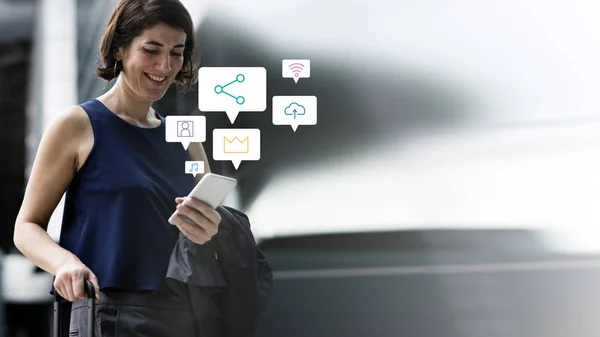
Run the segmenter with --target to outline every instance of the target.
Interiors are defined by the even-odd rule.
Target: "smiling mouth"
[[[161,83],[165,81],[167,77],[162,77],[153,75],[146,73],[144,73],[148,78],[155,82]]]

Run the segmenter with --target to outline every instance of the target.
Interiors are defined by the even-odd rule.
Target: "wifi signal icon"
[[[289,67],[289,68],[292,72],[294,77],[299,77],[300,72],[304,69],[304,65],[300,63],[292,63]]]
[[[310,60],[286,59],[282,61],[282,72],[283,78],[293,78],[296,84],[300,78],[310,78]]]

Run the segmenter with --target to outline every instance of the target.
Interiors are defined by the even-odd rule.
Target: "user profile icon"
[[[204,142],[206,137],[206,120],[205,116],[189,116],[191,115],[181,116],[172,115],[166,117],[166,129],[165,140],[168,142],[180,142],[186,150],[191,142]]]
[[[177,129],[178,137],[194,137],[194,122],[192,121],[186,120],[184,121],[177,121]]]

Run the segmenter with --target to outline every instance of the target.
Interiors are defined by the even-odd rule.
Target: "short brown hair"
[[[183,64],[182,68],[175,78],[175,83],[183,86],[186,91],[197,82],[196,65],[194,61],[195,45],[195,40],[193,23],[189,13],[182,3],[178,0],[120,0],[110,16],[101,39],[99,48],[102,65],[96,68],[96,75],[108,81],[118,76],[123,67],[119,64],[115,67],[117,50],[122,47],[128,47],[134,38],[140,35],[143,31],[161,23],[166,24],[174,28],[182,29],[186,35],[185,47],[183,54]]]

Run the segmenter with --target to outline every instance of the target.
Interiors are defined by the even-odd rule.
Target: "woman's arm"
[[[80,144],[85,144],[85,138],[86,132],[91,132],[91,126],[88,118],[82,108],[76,106],[61,112],[45,131],[40,143],[32,169],[21,207],[16,220],[14,235],[15,247],[35,264],[51,274],[56,275],[57,269],[66,262],[79,260],[71,253],[59,246],[46,232],[48,221],[77,170]]]

